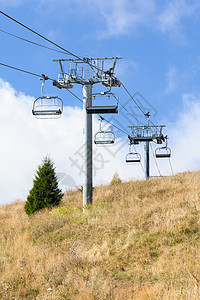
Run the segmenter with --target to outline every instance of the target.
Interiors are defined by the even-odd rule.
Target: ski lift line
[[[142,109],[137,102],[130,93],[123,83],[121,81],[121,84],[124,89],[128,94],[134,102],[139,109],[144,115],[145,117],[146,115],[146,114]],[[155,126],[153,122],[150,120],[149,121],[150,123]]]
[[[64,51],[68,54],[74,57],[79,60],[83,61],[83,62],[88,64],[91,67],[95,68],[99,71],[100,71],[106,74],[108,72],[104,71],[103,71],[99,68],[91,64],[88,60],[89,59],[82,58],[76,55],[71,52],[60,46],[54,42],[45,37],[29,27],[18,21],[12,17],[8,15],[2,11],[0,11],[1,14],[13,21],[19,25],[23,27],[28,30],[37,35],[48,42],[52,44],[60,49]]]
[[[120,101],[117,102],[124,108],[122,109],[125,109],[128,114],[133,117],[136,121],[142,125],[143,125],[143,123],[137,119],[134,115],[129,112],[123,104],[122,105]]]
[[[162,176],[160,170],[156,159],[154,153],[153,148],[151,144],[150,142],[150,145],[153,156],[154,160],[159,174],[159,176]]]
[[[32,44],[37,46],[42,47],[49,50],[64,54],[66,54],[66,52],[61,51],[45,46],[29,40],[13,34],[6,31],[0,29],[0,32],[4,33],[11,36],[21,40]]]
[[[71,55],[81,60],[83,60],[83,59],[79,57],[62,47],[50,40],[44,36],[40,34],[34,30],[20,22],[8,15],[2,11],[0,11],[1,14],[13,21],[19,25],[23,27],[28,30],[37,35],[48,42],[59,48],[64,51],[70,55]]]
[[[128,136],[129,136],[129,133],[126,132],[120,128],[109,121],[104,118],[102,119],[104,120],[109,124],[117,129]],[[99,117],[101,117],[100,114]]]
[[[172,166],[171,159],[169,157],[169,162],[172,174],[173,176],[174,174],[174,172]]]
[[[71,90],[67,89],[67,91],[71,93],[74,97],[82,103],[83,103],[83,100],[79,98],[76,94],[74,94]]]
[[[0,65],[13,69],[19,71],[32,75],[40,78],[43,78],[43,75],[41,75],[27,71],[19,68],[8,65],[0,62]],[[48,78],[48,79],[53,80],[53,79]]]

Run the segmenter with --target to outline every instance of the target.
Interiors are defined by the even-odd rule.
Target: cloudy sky
[[[200,127],[200,50],[200,3],[196,0],[170,0],[166,1],[150,0],[87,0],[83,1],[73,0],[28,0],[0,0],[0,6],[2,11],[62,46],[69,51],[79,56],[101,57],[118,56],[124,57],[116,65],[116,75],[145,111],[151,111],[153,124],[165,124],[164,134],[169,135],[169,145],[172,150],[171,166],[168,160],[159,160],[156,165],[153,155],[156,145],[151,145],[151,176],[166,175],[187,170],[197,170],[200,166],[200,145],[198,138]],[[46,82],[45,92],[61,97],[64,102],[64,112],[62,118],[55,120],[39,120],[34,118],[31,112],[34,99],[40,96],[41,81],[36,77],[0,66],[0,118],[1,138],[0,157],[1,161],[0,184],[0,204],[10,203],[16,199],[25,199],[31,187],[35,172],[45,155],[50,155],[54,161],[62,189],[82,185],[82,157],[83,127],[82,104],[68,92],[52,86],[52,82]],[[55,47],[0,14],[0,62],[38,74],[44,74],[56,80],[60,68],[52,59],[71,58],[67,55],[51,51],[18,39],[8,34],[16,35],[48,47]],[[98,147],[94,148],[94,184],[109,183],[116,171],[123,180],[144,178],[144,145],[137,146],[137,150],[141,155],[142,165],[130,166],[125,165],[125,156],[129,149],[127,136],[111,126],[116,136],[116,144],[112,147],[102,148]],[[135,120],[120,106],[119,114],[106,116],[112,123],[129,132],[128,125],[136,125]],[[145,119],[122,87],[113,89],[123,105],[144,123]],[[82,98],[82,86],[76,85],[72,90],[78,97]],[[97,132],[99,124],[98,118],[93,116],[93,133]],[[68,68],[67,62],[64,67],[67,72]]]

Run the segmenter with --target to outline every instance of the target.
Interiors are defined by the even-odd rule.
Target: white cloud
[[[195,170],[200,168],[200,143],[198,137],[200,130],[200,124],[199,120],[200,110],[200,97],[190,94],[185,94],[183,97],[183,108],[180,112],[178,117],[175,123],[171,124],[171,128],[169,133],[171,144],[173,150],[173,154],[172,159],[175,171]]]
[[[67,2],[64,0],[59,0],[56,2],[52,0],[38,0],[34,8],[40,13],[41,11],[47,15],[54,14],[56,10],[58,15],[63,18],[65,14],[70,15],[74,15],[76,21],[77,17],[84,19],[90,20],[93,22],[95,19],[96,25],[94,29],[98,34],[96,35],[103,38],[107,38],[113,36],[125,35],[131,32],[135,32],[139,26],[147,25],[152,23],[151,18],[155,10],[155,0],[109,0],[111,1],[103,0],[95,0],[97,1],[89,0],[82,1],[76,0],[68,0]]]
[[[133,31],[137,30],[138,26],[142,26],[147,23],[150,17],[155,9],[154,0],[137,0],[133,1],[129,0],[113,0],[111,1],[98,1],[100,12],[104,18],[106,24],[106,28],[100,30],[100,35],[103,37],[118,36],[116,35],[128,34]]]
[[[177,88],[179,84],[179,75],[177,69],[174,67],[170,67],[166,75],[167,82],[167,86],[165,92],[165,93],[169,93],[174,92]]]
[[[176,0],[168,3],[167,7],[157,16],[157,22],[158,29],[162,31],[164,33],[166,33],[176,38],[180,38],[184,40],[184,37],[181,31],[182,29],[182,20],[187,17],[191,17],[195,12],[199,5],[193,4],[192,3],[188,4],[187,4],[185,0]]]

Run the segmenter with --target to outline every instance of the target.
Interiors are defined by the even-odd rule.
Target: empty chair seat
[[[126,163],[140,163],[141,159],[141,157],[139,153],[137,153],[129,152],[126,156],[125,161],[126,159]]]
[[[160,147],[162,148],[158,148],[155,150],[155,154],[156,158],[170,158],[171,156],[171,149],[168,147]]]
[[[61,99],[57,97],[54,97],[45,96],[37,98],[35,101],[34,100],[32,112],[35,117],[38,118],[47,118],[45,119],[52,118],[59,118],[61,115],[63,111],[63,103]]]
[[[91,107],[87,107],[86,110],[88,114],[109,114],[118,113],[118,107],[114,106],[89,106]]]
[[[94,143],[97,145],[107,145],[114,144],[115,140],[115,136],[113,132],[111,131],[99,131],[95,134]]]
[[[103,92],[99,93],[95,93],[88,96],[92,99],[92,104],[87,106],[86,109],[87,113],[90,114],[109,114],[118,113],[118,97],[116,94],[109,92]]]

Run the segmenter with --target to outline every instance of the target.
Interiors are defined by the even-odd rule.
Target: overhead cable
[[[82,58],[67,50],[56,43],[52,41],[44,36],[40,34],[34,30],[20,22],[8,15],[2,11],[0,11],[1,14],[13,21],[19,25],[25,28],[33,33],[37,35],[48,42],[59,48],[64,51],[68,54],[86,63],[92,67],[97,69],[98,70],[102,71],[102,70],[95,66],[91,64],[88,60],[89,59]]]
[[[123,108],[124,109],[125,109],[127,113],[131,116],[139,123],[143,125],[145,125],[140,121],[139,121],[137,117],[136,117],[128,111],[124,105],[120,103],[122,102],[118,101],[119,103]]]
[[[172,174],[173,176],[174,174],[174,172],[172,166],[171,159],[169,157],[169,162]]]
[[[4,16],[8,18],[25,28],[33,33],[37,35],[43,39],[54,45],[64,51],[70,55],[71,55],[79,59],[82,59],[80,58],[74,54],[62,47],[50,40],[44,36],[35,31],[29,27],[20,22],[8,15],[2,11],[0,11],[0,13],[4,15]]]
[[[19,68],[8,65],[0,62],[0,65],[13,69],[19,71],[29,74],[35,76],[42,78],[44,76],[42,75],[41,75],[27,71]]]
[[[153,156],[157,169],[160,177],[162,176],[160,170],[156,159],[155,156],[152,145],[151,146],[151,142],[150,145]]]
[[[66,52],[61,51],[45,46],[29,40],[16,35],[10,33],[6,31],[0,29],[0,32],[4,33],[11,36],[21,40],[32,44],[37,46],[42,47],[49,50],[56,52],[61,53],[66,55]]]
[[[145,117],[146,115],[146,114],[137,102],[130,93],[123,83],[121,83],[121,84],[124,89],[134,102],[138,108],[143,114]],[[155,125],[150,119],[149,121],[154,127]]]

